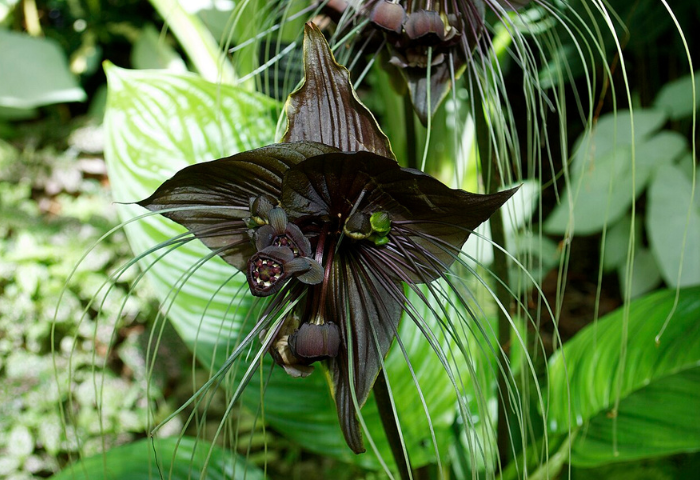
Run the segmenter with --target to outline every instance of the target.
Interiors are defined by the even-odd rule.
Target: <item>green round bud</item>
[[[388,237],[389,236],[380,236],[374,235],[370,238],[375,244],[377,246],[382,246],[388,244],[390,241]]]
[[[370,218],[370,221],[373,232],[380,236],[386,236],[390,232],[391,228],[391,220],[388,212],[384,211],[380,211],[372,214]]]

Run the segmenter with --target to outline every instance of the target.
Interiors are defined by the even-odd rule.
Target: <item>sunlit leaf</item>
[[[700,423],[696,420],[700,407],[700,395],[697,390],[700,383],[700,367],[693,367],[650,383],[621,401],[618,409],[616,427],[607,415],[599,415],[593,418],[574,443],[571,460],[575,466],[590,466],[700,450]]]

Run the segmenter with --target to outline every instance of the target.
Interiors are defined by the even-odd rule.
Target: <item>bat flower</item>
[[[427,117],[433,115],[448,92],[453,78],[460,75],[486,29],[485,16],[487,8],[500,17],[504,15],[506,10],[513,10],[526,6],[531,0],[420,0],[416,1],[382,0],[372,0],[364,2],[336,1],[327,2],[325,9],[331,18],[341,21],[349,6],[356,10],[355,17],[369,20],[369,24],[364,33],[369,36],[373,30],[381,32],[386,42],[388,63],[398,69],[409,91],[414,109],[423,124],[427,125]]]
[[[287,101],[288,129],[280,143],[185,168],[163,183],[154,194],[138,204],[180,223],[229,264],[245,273],[252,294],[270,300],[256,328],[274,360],[295,378],[311,375],[314,363],[322,362],[328,370],[340,424],[349,447],[356,453],[365,451],[354,407],[365,403],[381,368],[381,362],[394,339],[405,304],[404,286],[430,282],[445,275],[472,230],[483,222],[513,194],[513,190],[489,195],[479,195],[451,189],[421,171],[399,167],[387,140],[370,113],[355,96],[346,70],[336,63],[321,32],[312,24],[306,25],[304,47],[305,82]]]

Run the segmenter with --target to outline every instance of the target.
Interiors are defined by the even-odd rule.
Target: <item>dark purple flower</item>
[[[485,30],[485,15],[487,8],[500,17],[507,10],[515,10],[529,4],[530,0],[371,0],[360,2],[335,1],[325,4],[325,10],[335,21],[340,21],[342,14],[355,19],[355,24],[362,20],[369,19],[369,24],[364,30],[365,36],[372,35],[373,29],[381,33],[386,45],[387,64],[396,68],[401,75],[408,89],[416,113],[423,124],[427,124],[427,118],[433,115],[449,91],[451,81],[460,76],[465,66],[469,61]],[[348,16],[348,7],[355,13]]]
[[[271,297],[258,325],[271,339],[268,352],[291,376],[304,377],[313,371],[312,363],[323,361],[330,373],[340,424],[348,444],[356,454],[364,451],[353,399],[362,407],[367,399],[396,332],[404,309],[404,285],[426,283],[442,277],[454,262],[468,236],[513,194],[513,190],[485,196],[452,189],[418,170],[399,167],[387,141],[368,110],[356,98],[345,69],[336,63],[323,36],[313,24],[308,24],[305,41],[305,84],[288,100],[288,128],[282,143],[187,167],[162,184],[152,196],[138,203],[153,211],[159,211],[185,227],[232,266],[246,273],[252,295]]]

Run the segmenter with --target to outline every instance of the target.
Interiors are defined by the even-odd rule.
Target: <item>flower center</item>
[[[282,247],[286,247],[291,250],[295,257],[299,257],[301,254],[300,250],[294,241],[286,235],[282,235],[276,236],[272,242],[272,246]]]
[[[282,265],[272,260],[264,259],[258,259],[255,263],[255,267],[252,274],[258,286],[262,288],[267,288],[273,286],[280,278],[283,272]]]

